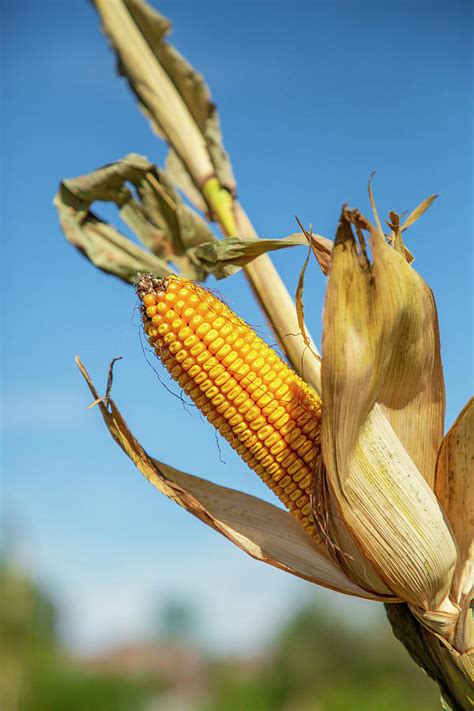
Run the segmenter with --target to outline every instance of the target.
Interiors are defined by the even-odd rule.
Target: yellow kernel
[[[212,400],[212,404],[215,406],[219,406],[220,404],[224,402],[225,398],[223,394],[220,393],[214,396]],[[207,392],[208,397],[210,397],[209,393],[210,391]]]
[[[210,356],[206,361],[203,366],[204,370],[209,371],[218,365],[219,365],[218,362],[215,357],[211,356]]]
[[[184,342],[184,340],[193,335],[194,335],[192,330],[189,326],[185,326],[179,330],[177,335],[179,339]]]
[[[255,430],[259,429],[264,425],[266,421],[264,417],[260,416],[252,421],[250,424],[251,429],[255,429]]]
[[[255,350],[251,350],[245,357],[245,362],[253,365],[253,364],[255,360],[258,356],[259,355],[257,351]]]
[[[177,340],[175,341],[169,345],[169,352],[173,355],[175,355],[182,348],[182,344],[178,341]]]
[[[212,328],[204,335],[203,340],[203,342],[207,345],[211,344],[218,336],[218,332],[214,329]]]
[[[208,350],[204,350],[196,357],[196,361],[201,364],[205,362],[210,358],[210,354]]]
[[[188,373],[191,378],[195,378],[201,371],[200,367],[196,364],[189,369]]]
[[[318,535],[311,517],[310,494],[312,473],[320,455],[320,435],[321,407],[319,399],[287,365],[253,331],[213,294],[185,279],[173,276],[163,281],[162,291],[143,296],[144,327],[149,339],[166,368],[210,422],[227,440],[235,450],[276,494],[310,535]],[[140,289],[142,294],[154,283],[145,276],[145,288]]]
[[[230,353],[231,353],[232,349],[230,345],[229,344],[225,344],[217,351],[216,356],[221,360]]]
[[[213,367],[209,372],[209,376],[215,379],[222,374],[225,373],[225,368],[219,363]]]
[[[145,307],[149,307],[155,305],[156,301],[155,295],[151,293],[145,295],[143,299],[143,303]]]
[[[238,358],[238,354],[236,352],[232,351],[223,359],[222,360],[222,364],[227,368]]]
[[[207,322],[203,322],[196,330],[196,335],[201,338],[203,338],[208,331],[211,330],[211,325]]]
[[[263,440],[267,438],[272,432],[274,428],[270,425],[265,425],[259,430],[258,435],[258,437]]]
[[[221,337],[216,337],[209,345],[209,349],[211,353],[217,353],[222,346],[223,346],[225,342],[223,338]]]
[[[216,385],[221,386],[225,384],[227,382],[232,378],[231,374],[225,371],[218,375],[215,379],[215,381]],[[213,372],[211,371],[210,375]]]
[[[183,345],[188,349],[190,349],[199,342],[195,335],[192,335],[190,336],[184,340]]]
[[[206,351],[205,345],[203,343],[199,342],[194,345],[194,346],[190,348],[190,354],[195,357],[199,355],[203,352]]]

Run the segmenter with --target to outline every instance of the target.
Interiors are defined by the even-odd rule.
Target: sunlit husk
[[[274,566],[301,578],[347,594],[374,600],[389,600],[394,598],[371,594],[350,580],[334,563],[323,547],[307,533],[289,513],[257,498],[179,471],[150,457],[131,433],[113,401],[99,396],[82,363],[76,358],[77,363],[94,397],[94,404],[98,405],[105,423],[111,435],[143,475],[161,492],[256,559]]]
[[[464,598],[462,607],[454,603],[448,596],[439,606],[437,610],[427,611],[411,606],[411,610],[420,623],[434,634],[445,644],[456,653],[465,654],[474,654],[474,621],[470,604],[471,598]]]
[[[328,515],[334,555],[347,573],[360,584],[366,584],[368,565],[394,594],[422,609],[436,609],[448,592],[456,559],[456,547],[440,507],[427,481],[432,480],[437,446],[441,436],[444,410],[444,394],[434,302],[425,284],[407,263],[359,213],[343,210],[333,252],[324,316],[322,375],[323,417],[322,442],[328,489],[334,497]],[[369,230],[373,264],[368,261],[361,229]],[[356,224],[361,246],[357,247],[350,224]],[[353,542],[361,555],[354,556]]]
[[[472,615],[470,608],[474,595],[474,481],[473,477],[474,449],[474,398],[471,398],[462,411],[443,440],[439,454],[436,471],[435,491],[449,519],[458,547],[458,557],[451,590],[451,596],[461,610],[452,633],[452,638],[457,648],[472,648],[474,644],[474,633]]]

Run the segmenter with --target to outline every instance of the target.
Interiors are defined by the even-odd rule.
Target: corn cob
[[[309,386],[241,319],[225,304],[210,292],[191,281],[173,276],[162,279],[146,273],[137,279],[137,293],[142,303],[144,329],[150,343],[170,374],[200,410],[250,467],[273,491],[310,534],[317,536],[311,514],[310,497],[311,480],[320,452],[321,402]]]

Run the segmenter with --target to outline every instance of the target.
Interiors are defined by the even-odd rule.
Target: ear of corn
[[[273,491],[310,534],[317,536],[312,519],[310,503],[311,479],[320,455],[321,402],[309,386],[241,319],[225,304],[211,293],[193,282],[178,277],[160,278],[148,274],[140,276],[137,282],[137,292],[142,304],[144,328],[150,343],[170,374],[200,410],[250,467]]]

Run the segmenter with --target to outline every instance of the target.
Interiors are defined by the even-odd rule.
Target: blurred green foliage
[[[359,711],[433,711],[439,707],[437,688],[420,671],[392,636],[382,616],[377,623],[358,625],[314,602],[298,612],[275,636],[271,645],[256,658],[202,658],[202,683],[197,691],[173,688],[170,679],[164,680],[148,669],[142,674],[121,674],[115,669],[98,667],[67,653],[60,643],[57,631],[57,612],[49,597],[33,582],[9,565],[3,564],[0,568],[0,706],[7,711],[156,711],[172,708],[189,711]],[[163,608],[161,655],[172,636],[186,637],[186,623],[194,618],[180,605],[171,603]]]
[[[59,643],[57,631],[57,610],[48,595],[13,566],[3,563],[0,567],[0,686],[0,708],[9,711],[136,711],[144,708],[149,698],[160,690],[161,685],[158,679],[123,679],[115,675],[94,672],[70,657]]]
[[[248,708],[254,711],[390,711],[432,711],[439,708],[439,696],[436,686],[423,675],[392,636],[384,619],[372,625],[355,626],[341,616],[320,607],[316,602],[297,613],[278,634],[272,647],[267,665],[256,675],[250,674],[244,679],[231,670],[216,669],[218,679],[214,698],[206,707],[206,711],[243,711]]]

